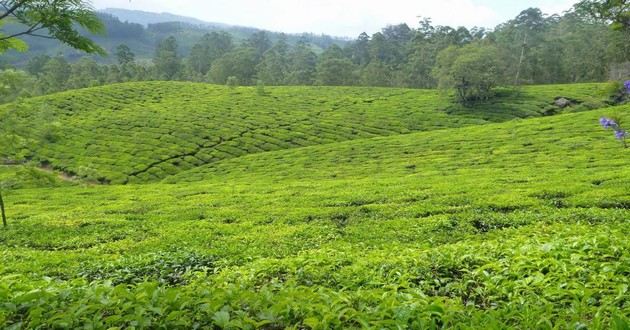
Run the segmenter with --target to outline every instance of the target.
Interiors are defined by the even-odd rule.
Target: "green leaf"
[[[229,325],[230,320],[230,316],[229,312],[225,311],[218,311],[220,312],[216,312],[212,318],[216,325],[224,329],[228,327]]]

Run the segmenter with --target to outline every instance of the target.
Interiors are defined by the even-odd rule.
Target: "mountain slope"
[[[266,95],[259,95],[254,88],[238,88],[233,90],[226,87],[203,84],[172,82],[147,82],[122,84],[72,91],[25,101],[16,106],[11,104],[0,107],[0,112],[12,112],[24,126],[15,128],[26,139],[44,135],[39,140],[26,143],[20,153],[37,162],[67,173],[103,182],[117,183],[157,181],[191,168],[249,154],[357,139],[495,122],[540,115],[549,110],[555,97],[560,95],[583,101],[592,107],[603,106],[604,84],[526,87],[520,94],[508,93],[494,101],[469,110],[450,103],[447,98],[434,91],[397,89],[318,87],[285,87],[267,88]]]
[[[489,124],[387,137],[382,137],[251,155],[223,160],[182,172],[167,179],[171,183],[209,180],[215,178],[234,180],[247,176],[273,181],[286,180],[307,180],[385,178],[402,177],[422,180],[453,176],[460,180],[479,181],[483,176],[493,181],[499,177],[522,177],[526,186],[538,182],[547,184],[545,177],[562,179],[562,172],[571,180],[575,180],[580,176],[593,176],[585,182],[589,188],[591,182],[621,179],[628,170],[627,150],[613,136],[598,125],[598,121],[601,116],[616,114],[626,122],[630,121],[630,106],[626,105],[579,113],[512,121],[501,124]],[[519,179],[514,179],[513,186],[520,186]]]
[[[156,45],[162,40],[173,35],[177,40],[179,48],[178,53],[184,56],[188,55],[193,46],[207,33],[222,31],[231,35],[236,45],[247,39],[253,34],[264,30],[251,27],[245,27],[216,23],[208,23],[190,18],[178,16],[166,13],[159,14],[139,11],[131,11],[119,9],[111,9],[96,13],[104,24],[106,33],[94,35],[83,32],[106,50],[109,56],[87,55],[54,39],[42,38],[27,36],[23,38],[29,46],[29,52],[8,51],[1,54],[0,58],[4,63],[23,67],[31,58],[41,55],[57,56],[61,54],[71,62],[87,56],[101,63],[116,63],[116,49],[121,43],[129,46],[139,62],[149,61],[154,55]],[[289,34],[285,35],[288,44],[293,45],[302,40],[310,44],[314,52],[319,52],[333,44],[343,46],[349,40],[323,35],[316,35],[308,33],[301,34]],[[7,24],[4,28],[6,33],[16,33],[22,31],[26,28],[17,24]],[[271,42],[277,42],[282,33],[267,31],[267,35]]]
[[[6,247],[0,255],[0,306],[17,306],[0,310],[0,324],[28,327],[118,327],[357,328],[372,327],[443,328],[624,328],[629,323],[630,305],[627,293],[630,265],[630,184],[629,151],[598,125],[597,118],[617,113],[623,120],[630,121],[630,105],[620,107],[501,123],[420,132],[260,153],[226,160],[192,171],[205,181],[160,184],[95,186],[13,190],[8,203],[13,219],[10,228],[0,232],[0,245]]]
[[[99,12],[106,13],[114,16],[123,21],[140,24],[146,27],[150,24],[173,22],[181,22],[196,25],[203,25],[226,28],[230,27],[230,25],[222,23],[207,22],[202,20],[191,17],[177,15],[165,12],[159,13],[136,10],[131,10],[119,8],[106,8],[99,10]]]

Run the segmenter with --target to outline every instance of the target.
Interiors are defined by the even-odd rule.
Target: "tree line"
[[[121,82],[151,80],[175,80],[230,84],[369,86],[422,88],[453,88],[462,101],[488,98],[494,85],[507,85],[590,82],[608,80],[612,68],[625,67],[621,64],[630,62],[630,34],[627,29],[611,29],[606,19],[594,16],[585,6],[578,6],[563,15],[546,16],[539,9],[530,8],[492,30],[434,25],[430,19],[422,19],[417,28],[410,28],[407,24],[391,25],[372,35],[363,33],[343,47],[333,44],[318,54],[305,39],[291,46],[283,35],[274,43],[264,31],[257,32],[238,44],[231,35],[225,32],[214,32],[204,35],[192,48],[186,56],[182,55],[177,39],[173,36],[165,38],[157,44],[151,61],[136,60],[135,55],[128,46],[120,44],[114,53],[117,63],[112,65],[99,64],[87,56],[71,63],[62,56],[39,56],[32,58],[22,70],[9,68],[0,72],[0,83],[5,86],[0,92],[0,101],[7,102],[19,96],[39,95],[64,90]]]

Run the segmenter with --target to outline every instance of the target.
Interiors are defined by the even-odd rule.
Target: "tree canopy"
[[[3,28],[0,32],[0,51],[5,51],[9,49],[26,50],[28,45],[18,37],[25,36],[56,39],[74,48],[90,53],[106,54],[103,48],[89,38],[82,35],[77,27],[82,28],[92,33],[100,33],[104,32],[103,24],[98,18],[89,2],[81,0],[0,0],[0,24]],[[8,33],[5,28],[9,24],[16,24],[20,27]]]
[[[612,22],[613,28],[630,30],[630,2],[626,0],[584,0],[576,5],[576,8],[587,12],[596,18],[606,20]]]

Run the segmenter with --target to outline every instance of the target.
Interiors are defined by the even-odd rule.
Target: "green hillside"
[[[566,111],[578,111],[605,106],[605,84],[533,86],[517,91],[503,90],[495,101],[470,109],[451,104],[448,97],[432,90],[320,87],[267,87],[264,95],[258,95],[256,88],[239,87],[235,89],[204,84],[172,82],[149,82],[120,84],[66,92],[1,106],[0,113],[5,113],[3,121],[14,120],[13,128],[26,141],[20,154],[39,163],[47,165],[70,176],[78,175],[89,180],[111,183],[136,183],[158,181],[192,168],[250,154],[351,140],[489,123],[549,114],[559,110],[552,105],[556,97],[562,96],[575,100],[576,105]]]
[[[144,182],[136,185],[86,185],[12,190],[6,200],[12,224],[0,233],[0,324],[21,328],[212,328],[239,329],[419,328],[626,329],[630,323],[630,193],[629,152],[596,123],[600,116],[616,114],[629,123],[630,106],[583,111],[603,104],[603,85],[543,86],[526,88],[518,94],[505,92],[496,102],[465,111],[446,102],[446,98],[431,91],[342,88],[268,88],[266,96],[258,96],[254,89],[175,83],[147,83],[83,90],[30,100],[31,106],[50,105],[52,132],[42,146],[30,151],[32,158],[66,171],[88,166],[113,183]],[[559,95],[584,102],[559,115],[538,118]],[[198,161],[162,162],[139,175],[130,175],[150,164],[200,149]],[[18,110],[27,122],[40,123],[28,106]]]

